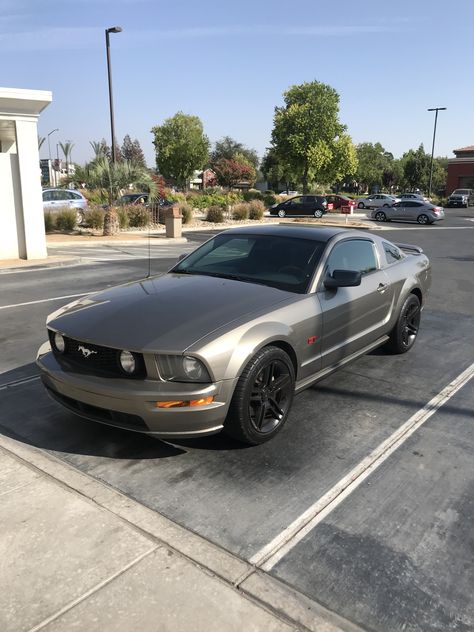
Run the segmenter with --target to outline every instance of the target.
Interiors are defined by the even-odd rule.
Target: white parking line
[[[92,295],[98,292],[84,292],[86,293],[75,294],[49,298],[15,304],[0,306],[0,310],[4,310],[7,309],[20,307],[42,303],[49,302],[66,299],[81,297],[87,295]]]
[[[346,498],[378,467],[423,424],[444,404],[474,376],[474,362],[421,409],[417,412],[396,431],[384,441],[325,494],[270,542],[254,555],[249,561],[266,571],[270,570],[290,551],[321,521],[330,513]]]

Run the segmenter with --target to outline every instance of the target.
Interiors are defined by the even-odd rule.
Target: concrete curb
[[[112,514],[118,519],[158,544],[165,545],[203,569],[229,584],[245,598],[249,599],[288,623],[313,632],[361,632],[358,627],[293,589],[225,550],[121,493],[108,485],[80,471],[51,454],[0,434],[0,448],[21,461],[28,467],[45,475],[61,486],[80,495],[93,504]]]
[[[11,264],[13,265],[5,264],[0,265],[0,274],[10,272],[18,272],[52,268],[73,266],[82,263],[82,259],[79,257],[66,257],[63,259],[59,259],[52,261],[43,261],[36,263],[28,263],[24,265]]]

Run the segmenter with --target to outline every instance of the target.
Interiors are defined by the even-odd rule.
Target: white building
[[[40,114],[52,100],[52,93],[48,91],[28,90],[12,88],[0,88],[0,259],[35,259],[47,257],[39,161],[37,123]]]

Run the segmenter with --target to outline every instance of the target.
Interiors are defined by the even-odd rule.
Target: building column
[[[37,134],[37,120],[16,120],[16,136],[19,172],[19,184],[22,203],[21,208],[17,210],[17,226],[19,250],[19,257],[27,259],[38,259],[47,257],[47,253],[44,220]]]

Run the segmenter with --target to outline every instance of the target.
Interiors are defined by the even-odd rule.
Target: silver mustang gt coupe
[[[347,229],[260,225],[256,227],[231,229],[214,237],[178,262],[167,274],[115,287],[77,300],[50,315],[47,322],[49,341],[40,348],[37,360],[47,392],[62,405],[87,419],[167,438],[202,436],[222,431],[250,445],[268,441],[281,429],[288,417],[294,395],[338,368],[384,343],[395,353],[406,353],[414,344],[431,279],[430,261],[417,246],[397,245],[375,235]]]

